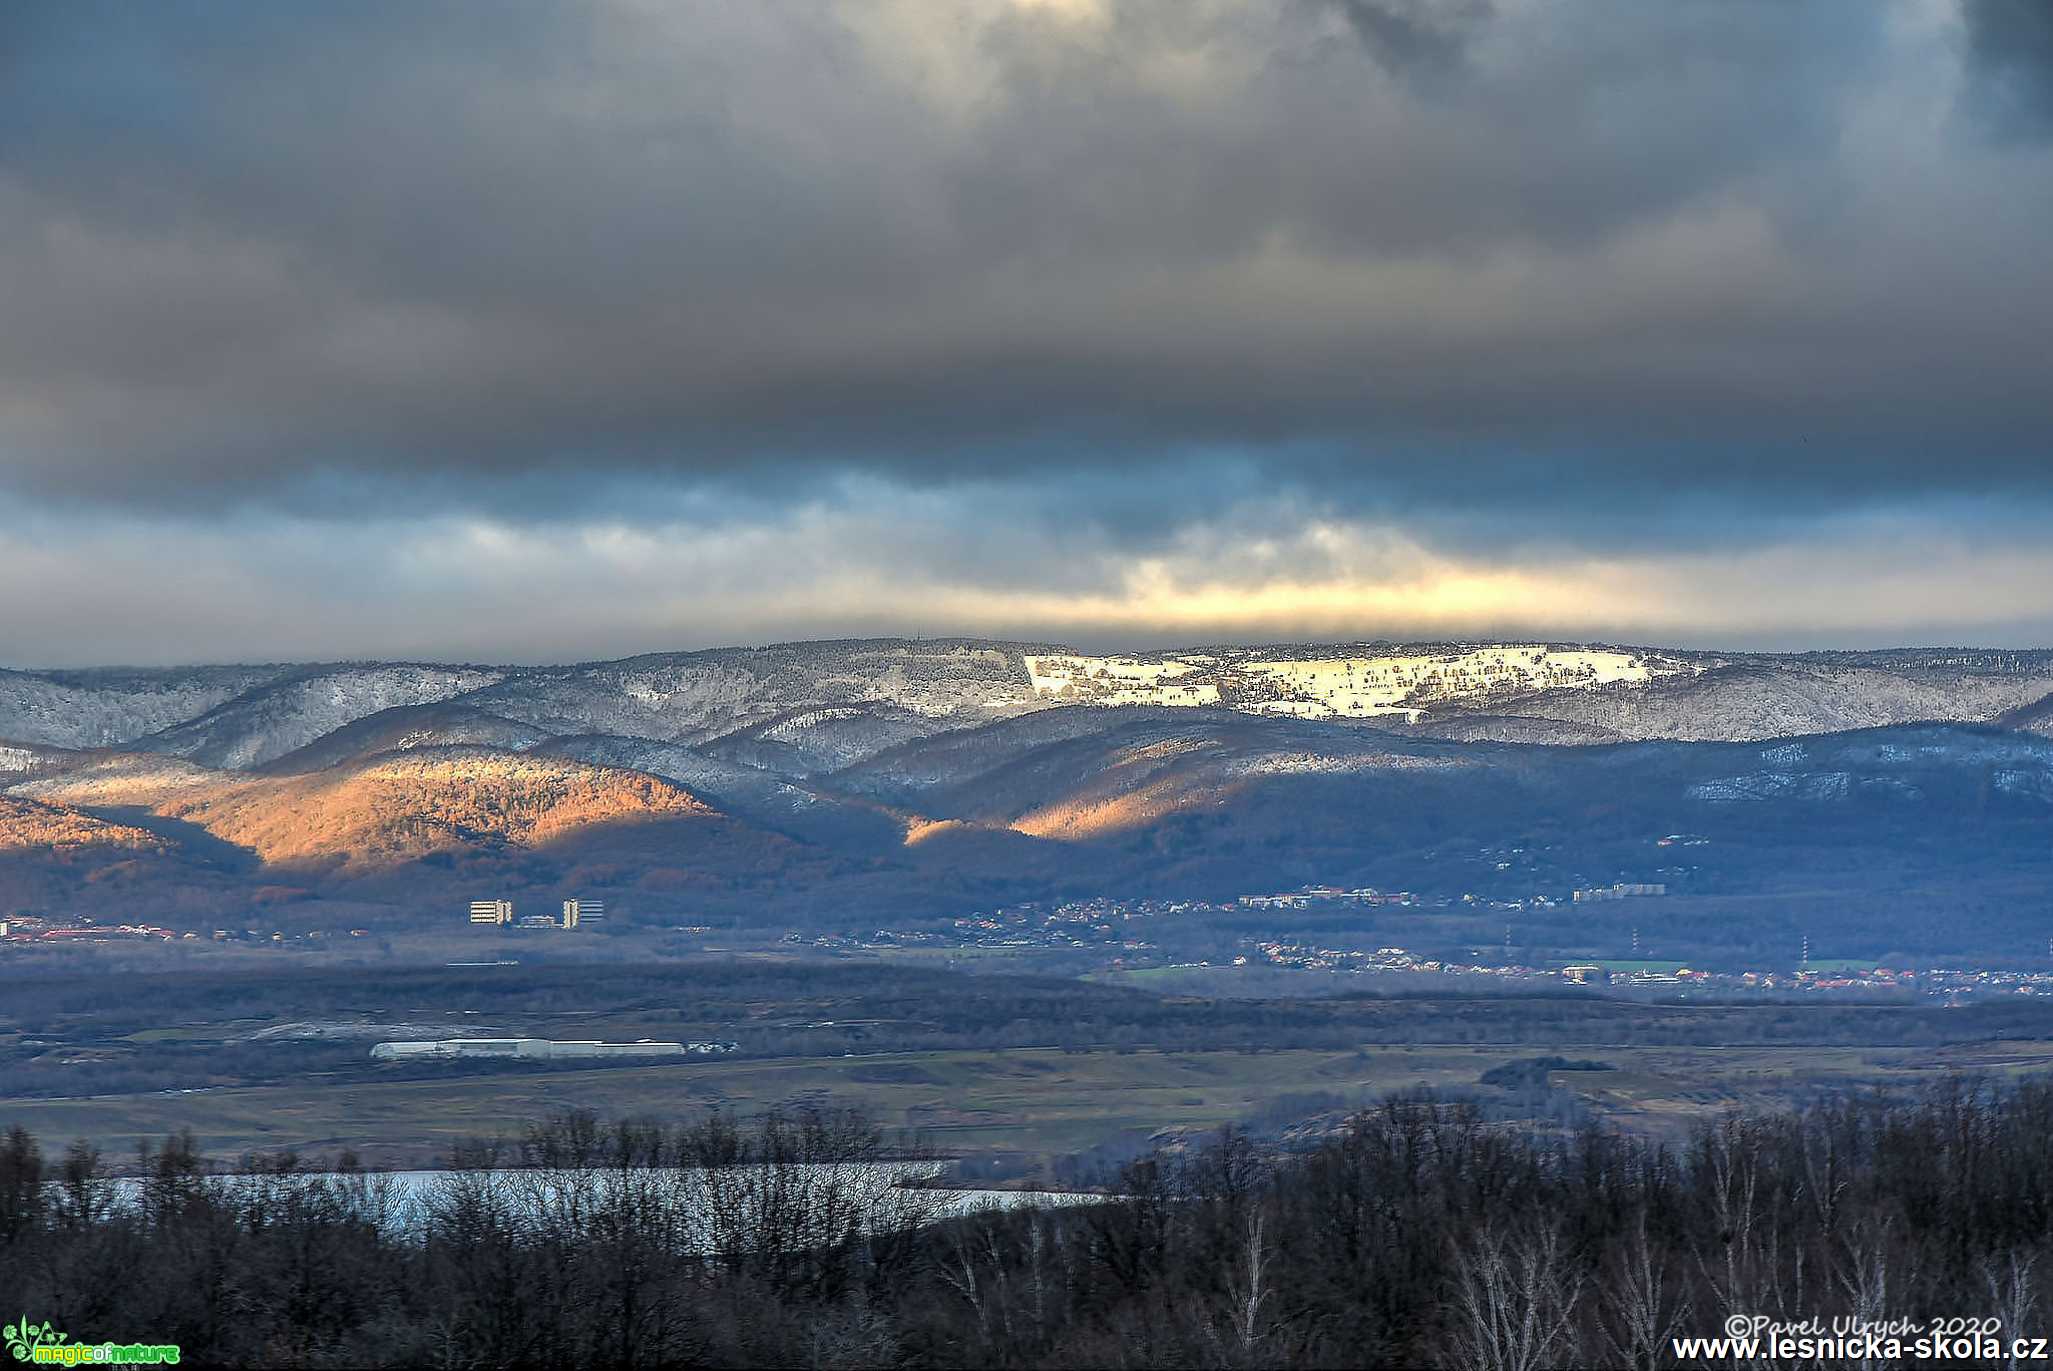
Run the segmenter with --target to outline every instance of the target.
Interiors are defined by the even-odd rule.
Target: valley
[[[1228,1123],[1296,1147],[1385,1095],[1426,1089],[1547,1130],[1590,1121],[1664,1139],[1731,1108],[1784,1110],[1852,1088],[1905,1088],[1960,1074],[2003,1079],[2053,1068],[2053,1002],[1995,1002],[1950,1009],[1919,1002],[1648,1003],[1590,995],[1338,994],[1221,994],[1215,987],[1097,983],[1024,973],[1018,964],[980,970],[764,954],[671,962],[355,969],[305,962],[124,972],[118,1000],[81,992],[79,980],[27,983],[0,1008],[0,1112],[50,1140],[86,1139],[119,1165],[143,1141],[190,1129],[207,1155],[228,1163],[256,1150],[329,1158],[346,1148],[378,1167],[422,1166],[565,1109],[677,1120],[821,1104],[852,1106],[962,1161],[960,1177],[980,1182],[1071,1183],[1154,1146],[1191,1144]],[[687,1062],[373,1059],[374,1042],[451,1036],[732,1040],[733,1054]]]
[[[1318,1156],[1375,1117],[1456,1111],[1485,1136],[1682,1144],[1733,1116],[1797,1118],[1828,1101],[2027,1082],[2053,1065],[2053,654],[1935,650],[1774,656],[1563,644],[1299,644],[1095,654],[1041,644],[876,640],[670,654],[559,667],[356,663],[164,672],[0,673],[0,1119],[113,1172],[147,1171],[162,1138],[200,1169],[294,1164],[418,1168],[507,1154],[546,1121],[639,1119],[693,1128],[851,1110],[904,1145],[947,1158],[946,1184],[1033,1190],[1096,1187],[1240,1147],[1274,1159]],[[426,1057],[378,1045],[505,1038],[722,1046],[696,1056]]]
[[[327,1158],[347,1149],[381,1169],[444,1165],[470,1144],[515,1138],[531,1121],[578,1108],[606,1117],[697,1118],[717,1109],[743,1117],[814,1102],[852,1107],[954,1160],[949,1174],[959,1183],[1076,1183],[1103,1161],[1155,1147],[1196,1145],[1227,1125],[1291,1130],[1300,1142],[1388,1094],[1429,1090],[1449,1099],[1473,1099],[1546,1123],[1592,1116],[1626,1131],[1676,1142],[1695,1125],[1736,1109],[1785,1111],[1844,1090],[1917,1088],[1959,1074],[2003,1081],[2053,1070],[2053,1042],[2035,1040],[1924,1048],[1651,1048],[1570,1042],[1542,1057],[1522,1046],[1453,1044],[1370,1045],[1344,1051],[1252,1050],[1237,1052],[996,1050],[776,1059],[738,1064],[606,1067],[572,1073],[498,1074],[455,1080],[328,1082],[5,1102],[6,1117],[46,1139],[83,1139],[117,1161],[131,1156],[139,1143],[190,1131],[205,1155],[226,1165],[257,1151]],[[1480,1083],[1490,1073],[1548,1059],[1603,1062],[1603,1069],[1540,1070],[1537,1098],[1522,1098]]]

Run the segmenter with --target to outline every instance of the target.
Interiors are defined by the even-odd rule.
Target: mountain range
[[[1640,874],[1664,834],[1706,833],[1695,876],[1706,891],[1775,887],[1776,854],[1804,848],[1803,870],[1861,869],[1903,884],[2038,878],[2053,820],[2053,652],[1923,649],[1844,653],[1735,654],[1582,644],[1321,644],[1096,654],[1050,645],[960,640],[863,640],[720,649],[558,667],[377,663],[0,672],[0,913],[216,916],[261,905],[270,919],[433,921],[486,894],[608,895],[624,920],[959,911],[1010,898],[1098,892],[1230,895],[1312,881],[1395,882],[1454,890]],[[1473,854],[1514,839],[1547,859],[1478,867]]]

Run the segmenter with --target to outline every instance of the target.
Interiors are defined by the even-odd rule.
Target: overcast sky
[[[306,6],[9,0],[0,31],[0,664],[33,665],[378,656],[531,662],[811,636],[968,633],[1110,646],[1312,637],[1529,636],[1736,646],[2053,642],[2053,7],[2035,0],[559,0]]]

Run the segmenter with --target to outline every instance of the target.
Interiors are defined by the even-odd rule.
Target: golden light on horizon
[[[931,592],[931,608],[952,623],[1089,624],[1138,632],[1211,631],[1359,631],[1364,624],[1383,623],[1459,628],[1560,617],[1566,607],[1595,617],[1626,609],[1604,567],[1547,572],[1438,564],[1403,579],[1274,580],[1254,585],[1180,578],[1162,561],[1139,562],[1125,577],[1121,591],[1072,594],[944,587]]]

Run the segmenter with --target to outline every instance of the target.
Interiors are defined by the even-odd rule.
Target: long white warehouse
[[[590,1040],[559,1041],[529,1038],[474,1038],[453,1040],[380,1042],[370,1049],[373,1059],[438,1057],[461,1058],[542,1058],[668,1056],[721,1053],[735,1050],[735,1043],[646,1041],[613,1043]]]

